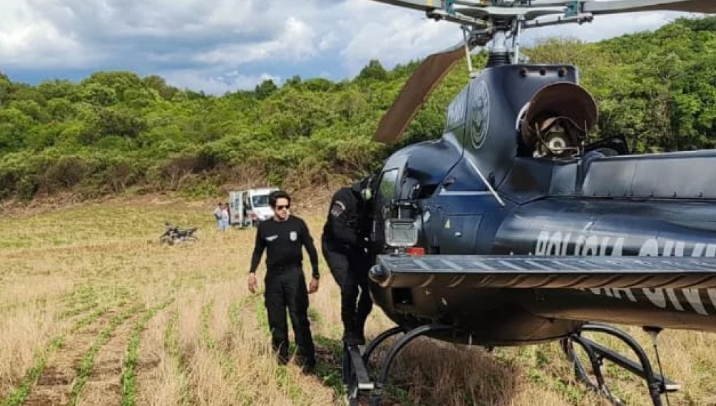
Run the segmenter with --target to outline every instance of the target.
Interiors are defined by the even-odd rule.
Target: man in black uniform
[[[368,239],[370,223],[368,203],[371,197],[371,176],[351,186],[339,189],[333,196],[322,236],[322,252],[333,275],[341,290],[341,316],[344,327],[343,341],[350,345],[365,345],[364,326],[372,307],[372,300],[369,293],[368,272],[371,265],[368,249],[369,245]]]
[[[307,312],[309,302],[307,294],[317,292],[319,285],[318,256],[312,238],[304,221],[300,218],[289,214],[291,200],[289,195],[281,190],[269,194],[269,203],[275,214],[273,218],[260,223],[257,230],[248,283],[249,289],[253,294],[256,290],[257,284],[255,273],[264,250],[267,251],[266,259],[267,273],[265,279],[265,300],[272,337],[272,346],[282,364],[287,363],[289,358],[288,349],[289,345],[286,312],[287,306],[296,339],[299,359],[305,372],[311,372],[315,367],[315,352]],[[302,267],[302,246],[306,248],[309,255],[312,268],[312,279],[307,290]]]

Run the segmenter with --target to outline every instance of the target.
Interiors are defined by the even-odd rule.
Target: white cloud
[[[3,65],[39,67],[81,67],[91,62],[102,58],[101,52],[90,54],[85,53],[81,41],[60,31],[52,22],[45,19],[36,18],[35,10],[26,3],[18,2],[5,2],[0,5],[0,59]]]
[[[315,33],[306,23],[294,17],[287,17],[283,30],[278,37],[269,40],[252,43],[248,43],[221,45],[210,51],[196,55],[195,60],[205,63],[216,64],[227,64],[240,65],[249,62],[271,59],[276,60],[300,60],[315,55],[316,51],[314,44]]]
[[[320,51],[326,51],[332,48],[338,43],[339,39],[337,35],[333,32],[329,32],[323,36],[320,40],[318,47]]]
[[[653,30],[680,17],[686,15],[682,13],[666,12],[653,12],[651,13],[636,13],[596,17],[592,23],[586,23],[582,25],[570,24],[533,29],[526,31],[523,38],[529,43],[537,39],[541,39],[555,36],[579,38],[586,41],[591,42],[602,40],[625,34],[648,30]]]
[[[438,51],[454,44],[460,40],[461,33],[457,25],[437,22],[426,18],[419,12],[360,0],[351,0],[346,5],[346,14],[351,15],[352,20],[345,22],[355,30],[347,40],[345,48],[340,52],[351,75],[355,74],[372,59],[378,59],[387,67],[392,67],[398,63],[404,63],[414,59],[422,58],[433,52]]]
[[[450,47],[461,40],[462,36],[459,26],[450,22],[428,20],[422,12],[404,9],[371,1],[350,0],[345,5],[346,14],[351,16],[351,21],[347,23],[355,29],[355,33],[341,52],[343,62],[351,75],[355,75],[371,59],[378,59],[387,67],[391,68],[397,63],[404,63],[417,58],[423,58],[434,52]],[[655,29],[678,18],[689,14],[672,12],[647,12],[595,17],[593,22],[580,25],[574,24],[567,24],[527,30],[523,33],[522,44],[529,46],[539,39],[555,36],[578,38],[588,42],[597,41],[629,33]]]
[[[320,19],[331,7],[318,8],[322,0],[311,0],[299,3],[292,0],[217,0],[209,2],[204,0],[12,0],[0,4],[0,51],[5,63],[33,68],[44,61],[55,61],[62,66],[90,66],[95,61],[124,61],[129,57],[148,55],[155,61],[182,59],[214,64],[218,63],[239,64],[279,57],[297,60],[312,56],[319,48],[320,36],[316,36],[311,26],[321,26]]]
[[[185,88],[197,90],[203,90],[205,93],[219,95],[229,92],[252,89],[258,84],[266,80],[272,80],[276,83],[280,82],[282,78],[265,73],[260,75],[246,75],[242,74],[237,71],[233,71],[221,74],[208,72],[201,70],[172,70],[174,71],[163,72],[159,74],[171,85],[180,88]]]
[[[352,77],[371,59],[378,59],[388,68],[420,58],[453,45],[462,38],[457,24],[429,20],[421,12],[365,0],[18,0],[0,0],[0,70],[11,67],[17,70],[48,70],[48,77],[54,77],[50,69],[106,70],[121,69],[160,74],[173,78],[181,85],[216,93],[235,85],[250,87],[259,82],[263,71],[274,76],[300,74],[307,77],[326,75],[333,78]],[[631,15],[598,17],[593,24],[550,27],[525,32],[523,44],[550,35],[572,36],[587,40],[597,40],[632,31],[656,28],[676,16],[668,13],[642,13]],[[244,72],[236,81],[223,78],[217,72]],[[302,71],[290,70],[300,64]]]

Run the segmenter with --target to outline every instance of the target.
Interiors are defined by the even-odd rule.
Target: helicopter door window
[[[379,187],[380,196],[386,201],[394,199],[395,195],[397,179],[398,169],[394,169],[387,171],[383,175]]]

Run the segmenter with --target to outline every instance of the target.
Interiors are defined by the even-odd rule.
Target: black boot
[[[365,341],[364,339],[357,329],[354,320],[347,321],[344,321],[344,328],[343,341],[348,345],[364,345]]]
[[[301,370],[303,374],[307,375],[315,373],[316,364],[316,360],[314,359],[306,359],[301,362]]]
[[[365,340],[359,332],[354,329],[344,331],[343,340],[346,344],[351,345],[365,345]]]

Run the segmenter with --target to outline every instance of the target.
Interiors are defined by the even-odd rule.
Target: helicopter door
[[[378,182],[377,193],[375,197],[374,206],[373,224],[371,231],[371,240],[375,242],[375,246],[383,249],[385,242],[385,232],[384,228],[385,210],[397,196],[399,168],[391,168],[383,171]]]

